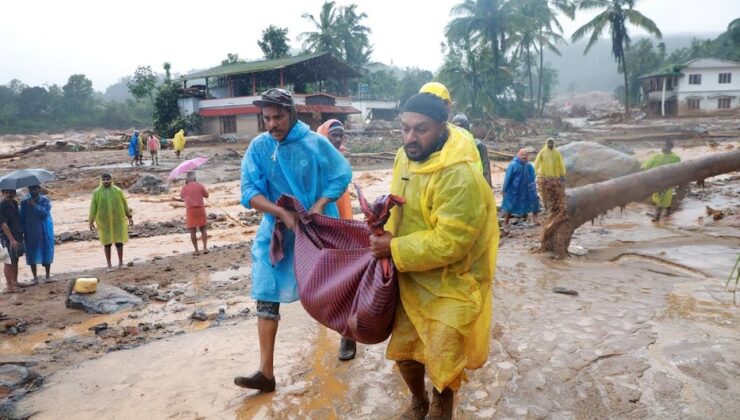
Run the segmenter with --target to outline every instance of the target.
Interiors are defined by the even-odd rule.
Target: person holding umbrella
[[[111,247],[115,242],[118,258],[119,268],[123,268],[123,246],[128,240],[128,226],[133,226],[132,213],[128,206],[123,191],[112,183],[112,176],[105,172],[101,177],[100,186],[93,192],[89,214],[89,227],[91,231],[98,230],[99,241],[103,244],[107,265],[107,272],[112,271],[111,256]]]
[[[7,251],[9,255],[10,263],[6,260],[4,266],[4,273],[7,285],[6,293],[13,293],[17,292],[18,285],[18,263],[19,259],[24,253],[23,232],[20,217],[18,204],[16,200],[16,189],[2,189],[3,200],[0,204],[0,243]]]
[[[29,195],[22,200],[20,206],[20,219],[24,234],[24,240],[26,255],[26,262],[30,267],[34,279],[34,283],[38,283],[37,264],[43,265],[45,269],[45,280],[50,281],[50,266],[53,262],[55,241],[51,213],[51,203],[49,199],[40,193],[41,189],[39,185],[28,186]]]

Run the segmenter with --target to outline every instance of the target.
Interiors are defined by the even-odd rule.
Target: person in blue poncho
[[[134,166],[137,161],[139,153],[139,132],[135,130],[134,131],[128,145],[128,154],[131,159],[130,165]]]
[[[521,215],[525,216],[529,213],[533,213],[533,221],[538,224],[537,216],[540,210],[540,205],[536,189],[536,180],[535,169],[528,161],[528,151],[525,149],[521,149],[508,166],[506,173],[502,190],[503,198],[501,208],[504,213],[504,228],[509,228],[509,220],[512,214]]]
[[[35,283],[38,282],[37,264],[43,265],[45,269],[45,280],[50,281],[50,267],[53,261],[55,241],[54,237],[53,222],[51,215],[51,203],[49,199],[40,193],[41,187],[37,185],[28,187],[29,194],[20,203],[20,214],[21,224],[23,229],[26,255],[26,263],[30,266]]]
[[[260,350],[260,369],[248,377],[236,377],[233,382],[238,386],[268,392],[274,391],[273,359],[276,333],[278,328],[280,303],[294,302],[299,299],[294,271],[294,237],[292,230],[296,224],[296,215],[274,204],[282,194],[294,195],[309,212],[319,213],[332,217],[338,217],[338,211],[334,202],[345,192],[351,179],[351,167],[341,154],[327,139],[311,131],[308,125],[298,120],[291,93],[282,89],[273,88],[261,93],[261,99],[253,102],[260,110],[267,131],[254,138],[247,149],[241,164],[241,203],[245,208],[259,210],[264,214],[252,246],[252,298],[257,302],[258,331]],[[286,232],[284,248],[285,258],[273,266],[270,261],[269,250],[272,233],[277,218],[281,219],[291,231]]]

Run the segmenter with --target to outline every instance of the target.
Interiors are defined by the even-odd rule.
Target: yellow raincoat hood
[[[394,360],[415,360],[425,364],[431,380],[439,391],[448,386],[457,390],[465,377],[464,369],[476,369],[484,364],[488,356],[492,313],[492,288],[499,235],[495,203],[490,188],[477,167],[480,160],[477,150],[461,130],[452,129],[443,148],[422,162],[410,162],[402,148],[396,155],[391,192],[404,197],[407,201],[402,207],[393,209],[386,229],[394,235],[391,245],[392,258],[399,272],[400,305],[397,309],[393,332],[387,350],[387,358]]]
[[[534,165],[537,175],[541,177],[564,177],[566,174],[566,169],[562,155],[556,148],[550,149],[547,146],[547,141],[544,146],[538,153],[535,160]]]

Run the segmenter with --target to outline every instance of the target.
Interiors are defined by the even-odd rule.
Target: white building
[[[709,58],[691,60],[685,64],[640,77],[642,88],[642,99],[650,114],[661,116],[682,116],[729,113],[735,111],[740,108],[740,63],[725,60]]]

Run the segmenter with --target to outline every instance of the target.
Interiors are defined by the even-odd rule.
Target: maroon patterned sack
[[[371,233],[383,234],[383,226],[388,219],[391,206],[403,204],[403,199],[392,195],[380,197],[370,206],[357,188],[362,211],[366,216],[366,223],[354,220],[338,219],[316,214],[309,214],[295,197],[283,195],[276,204],[297,213],[298,219],[295,235],[295,257],[294,266],[301,303],[308,313],[320,323],[348,338],[366,344],[375,344],[384,341],[391,333],[398,294],[398,286],[395,268],[389,258],[378,260],[371,254],[369,238]],[[271,247],[271,257],[273,264],[284,257],[282,246],[284,223],[278,221],[273,232]]]

